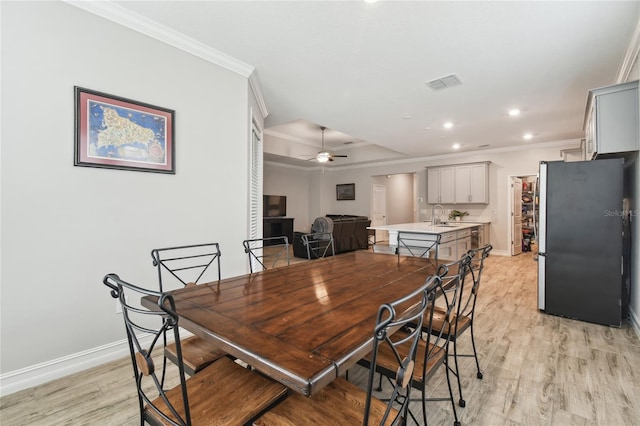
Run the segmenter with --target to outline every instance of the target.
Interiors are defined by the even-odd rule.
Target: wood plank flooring
[[[478,301],[476,320],[476,338],[484,379],[477,380],[473,358],[462,359],[463,391],[467,404],[465,408],[456,407],[462,425],[640,425],[640,342],[628,322],[618,329],[542,314],[537,310],[536,293],[536,265],[529,252],[515,257],[492,256],[487,259]],[[4,426],[23,425],[139,425],[137,402],[129,357],[43,385],[0,398],[0,424]],[[430,425],[453,424],[451,405],[447,402],[428,402]],[[430,396],[446,395],[446,382],[443,369],[431,382]],[[352,381],[363,386],[367,372],[355,366],[348,377]],[[459,352],[469,352],[471,345],[467,336],[459,341]],[[420,409],[417,403],[412,403],[412,410],[419,416]]]

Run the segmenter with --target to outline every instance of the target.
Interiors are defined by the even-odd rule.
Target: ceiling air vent
[[[454,74],[446,76],[424,83],[429,86],[432,90],[437,91],[447,88],[457,86],[462,84],[461,80]]]

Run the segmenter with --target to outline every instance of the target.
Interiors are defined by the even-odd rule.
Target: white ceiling
[[[319,151],[321,140],[320,126],[326,126],[325,143],[333,152],[350,155],[332,162],[336,165],[371,162],[387,158],[423,157],[451,153],[453,142],[461,144],[460,152],[478,150],[483,145],[496,148],[580,138],[588,90],[614,83],[639,21],[640,2],[613,2],[609,1],[485,2],[382,1],[371,4],[359,1],[123,1],[116,4],[254,67],[269,114],[265,123],[265,151],[273,154],[266,159],[311,166],[318,165],[304,160]],[[435,92],[424,82],[455,73],[463,84]],[[522,112],[519,118],[510,118],[507,111],[518,107]],[[443,129],[445,120],[454,122],[453,129]],[[522,141],[525,131],[533,134],[531,141]]]

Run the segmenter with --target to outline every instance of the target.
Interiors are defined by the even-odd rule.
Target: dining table
[[[436,265],[428,259],[404,257],[399,262],[395,256],[360,250],[206,283],[171,291],[180,327],[215,344],[230,355],[293,390],[307,396],[313,395],[337,377],[344,373],[372,350],[374,328],[379,307],[383,304],[397,299],[422,285],[429,276],[436,273]],[[150,309],[157,308],[157,300],[148,296],[142,299],[141,304]]]

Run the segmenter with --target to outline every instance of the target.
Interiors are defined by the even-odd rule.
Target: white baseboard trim
[[[129,347],[127,339],[118,341],[34,365],[0,375],[0,396],[7,395],[45,383],[126,357],[130,357]],[[141,345],[151,344],[152,336],[148,335],[140,338]],[[186,330],[180,329],[181,339],[194,335]],[[172,335],[168,334],[167,339],[168,344],[173,341]]]
[[[511,254],[509,251],[505,250],[495,250],[495,249],[491,251],[490,255],[503,256],[511,256]]]
[[[124,357],[129,355],[128,343],[126,339],[119,341],[38,364],[27,367],[0,375],[0,396],[6,395],[35,386],[43,384],[56,379],[110,362]]]

